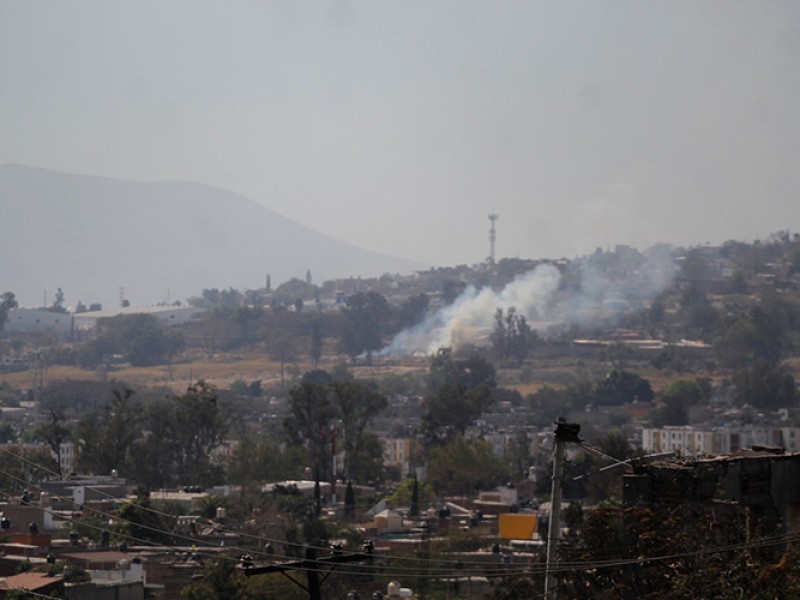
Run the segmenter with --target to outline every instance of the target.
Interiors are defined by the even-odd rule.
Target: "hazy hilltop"
[[[269,272],[273,286],[292,277],[303,277],[309,269],[315,281],[350,276],[375,276],[384,273],[408,273],[425,266],[408,260],[368,251],[308,228],[238,194],[195,183],[172,181],[138,182],[63,173],[17,165],[0,165],[0,289],[14,292],[22,305],[39,306],[46,290],[50,303],[58,286],[63,289],[68,306],[80,301],[116,305],[121,287],[132,304],[145,304],[168,300],[183,300],[209,287],[263,288]]]

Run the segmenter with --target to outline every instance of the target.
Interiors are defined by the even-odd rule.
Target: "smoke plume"
[[[555,324],[587,326],[603,326],[616,323],[626,314],[646,306],[673,281],[676,269],[671,249],[655,247],[645,253],[631,252],[600,253],[574,261],[562,271],[550,264],[543,264],[517,278],[500,291],[470,286],[451,304],[433,311],[419,324],[400,332],[382,354],[395,356],[432,353],[442,347],[458,348],[465,345],[487,343],[493,327],[496,310],[500,308],[505,312],[512,307],[527,320],[533,329]]]
[[[486,288],[479,290],[472,286],[467,287],[454,302],[431,313],[418,325],[400,332],[382,353],[389,355],[430,354],[441,347],[456,347],[476,341],[492,327],[497,307],[506,310],[512,306],[529,320],[540,319],[547,313],[548,306],[559,286],[561,276],[557,268],[551,265],[541,265],[535,269],[517,278],[499,292]]]

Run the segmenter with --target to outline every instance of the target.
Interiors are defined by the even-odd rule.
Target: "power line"
[[[606,560],[561,562],[549,566],[550,572],[559,573],[589,570],[600,568],[610,568],[695,557],[735,551],[745,551],[757,548],[772,547],[800,540],[800,534],[780,534],[753,541],[701,549],[695,551],[650,557],[639,557],[627,559],[618,558]],[[439,559],[426,559],[403,557],[380,557],[392,561],[419,563],[424,566],[403,568],[384,565],[365,565],[358,571],[341,571],[340,574],[363,575],[365,569],[392,573],[396,576],[419,577],[423,571],[426,578],[438,579],[457,573],[466,566],[486,567],[488,563],[480,562],[447,561]],[[490,573],[495,576],[522,577],[545,573],[548,568],[547,562],[511,568],[506,567]],[[154,532],[191,542],[193,546],[204,545],[202,540],[129,521],[101,511],[93,511],[98,515],[124,523],[132,524]],[[184,554],[188,547],[161,544],[116,531],[116,536],[154,547],[162,547]],[[53,510],[41,509],[68,522],[101,531],[108,531],[104,527],[63,517]],[[238,546],[231,546],[224,549],[240,552],[262,554],[274,559],[274,555]],[[240,559],[220,555],[203,553],[195,550],[196,555],[208,558],[231,560],[238,563]],[[0,469],[0,474],[28,485],[28,481]],[[332,549],[325,547],[315,547],[292,542],[291,546],[327,551]],[[141,508],[171,518],[175,516],[152,509]],[[2,449],[2,450],[27,462],[31,461]],[[11,494],[0,492],[8,498],[15,498]],[[250,536],[260,540],[270,540],[265,538]],[[58,499],[67,500],[59,496],[52,496]],[[283,544],[282,540],[271,540]],[[47,471],[45,467],[35,465]]]

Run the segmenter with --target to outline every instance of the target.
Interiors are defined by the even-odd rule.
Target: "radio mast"
[[[491,223],[489,234],[490,248],[489,263],[494,265],[495,261],[495,247],[496,233],[495,222],[499,219],[499,215],[492,213],[488,216]]]

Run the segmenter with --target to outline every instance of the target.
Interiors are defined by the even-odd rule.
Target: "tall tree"
[[[121,315],[107,319],[103,319],[98,323],[99,337],[94,342],[105,351],[112,350],[116,353],[121,353],[133,366],[148,366],[171,360],[176,353],[183,349],[185,341],[180,334],[161,325],[153,315],[143,314]]]
[[[449,349],[442,349],[432,357],[428,381],[429,393],[425,401],[425,412],[423,416],[423,429],[427,446],[446,444],[455,436],[463,436],[467,427],[479,417],[494,401],[493,393],[496,387],[494,367],[486,360],[476,355],[464,360],[454,360],[451,355]]]
[[[210,455],[212,451],[220,445],[229,428],[230,422],[228,416],[219,404],[216,389],[203,381],[199,382],[189,387],[183,395],[173,397],[175,422],[174,429],[178,452],[177,456],[179,480],[195,482],[202,485],[210,483],[213,478]]]
[[[761,358],[749,367],[738,371],[733,378],[735,389],[734,398],[739,405],[749,404],[759,409],[773,410],[788,407],[797,407],[797,394],[794,376],[787,368],[773,365]]]
[[[55,295],[55,299],[51,308],[51,312],[65,313],[66,309],[64,306],[65,300],[65,296],[61,288],[59,286]]]
[[[427,313],[430,305],[430,299],[427,294],[421,293],[409,297],[397,308],[396,315],[398,330],[416,325],[422,321]]]
[[[481,416],[484,409],[489,407],[492,401],[492,397],[488,388],[484,386],[473,389],[467,389],[461,385],[448,385],[441,386],[438,393],[427,397],[425,401],[425,411],[422,418],[425,441],[427,446],[447,444],[455,437],[464,435],[468,426]]]
[[[141,409],[140,419],[143,435],[136,443],[131,453],[133,474],[132,479],[150,488],[158,488],[177,483],[185,484],[187,481],[180,481],[177,474],[178,456],[180,450],[177,432],[178,427],[176,407],[172,399],[168,397],[147,402]]]
[[[355,517],[356,501],[354,489],[351,481],[348,481],[346,489],[344,505],[344,515],[347,520],[351,520]]]
[[[654,393],[648,381],[637,374],[625,371],[614,370],[604,379],[595,384],[592,395],[594,403],[600,406],[620,405],[632,402],[636,400],[647,402],[653,399]]]
[[[68,423],[64,410],[56,407],[50,407],[47,411],[47,415],[46,420],[35,428],[32,433],[34,438],[43,440],[50,448],[56,457],[57,471],[60,477],[63,476],[62,469],[62,444],[70,439],[71,429]]]
[[[797,304],[775,295],[768,295],[744,317],[740,318],[729,325],[714,343],[718,358],[723,365],[730,368],[743,368],[753,364],[757,359],[762,359],[775,366],[784,358],[792,348],[790,332],[800,330],[800,309]]]
[[[492,391],[496,386],[496,374],[493,364],[475,353],[466,359],[454,359],[449,348],[442,348],[431,357],[427,385],[429,393],[436,393],[444,385],[460,386],[469,391],[484,386]]]
[[[369,384],[356,380],[351,381],[334,381],[330,384],[330,388],[334,404],[342,421],[344,432],[345,472],[349,478],[364,481],[365,473],[359,471],[359,466],[365,466],[364,456],[368,455],[367,450],[368,439],[365,435],[367,426],[388,404],[386,397]]]
[[[304,381],[289,390],[289,408],[284,419],[284,431],[290,444],[306,447],[310,453],[313,467],[319,470],[320,477],[324,480],[330,479],[331,473],[331,458],[328,452],[328,439],[327,434],[332,421],[337,415],[337,410],[333,403],[327,386]]]
[[[523,315],[519,314],[513,306],[504,313],[502,308],[497,308],[495,316],[495,327],[491,337],[494,352],[502,364],[513,361],[516,366],[520,367],[529,354],[534,338],[534,334]]]
[[[309,353],[315,369],[318,368],[319,362],[322,356],[323,344],[323,340],[322,327],[319,318],[315,318],[311,323],[310,336],[310,349]]]
[[[3,331],[4,326],[8,319],[8,315],[11,309],[16,308],[18,304],[14,293],[7,291],[0,296],[0,331]]]
[[[28,447],[24,444],[6,444],[0,451],[0,485],[5,493],[13,491],[23,491],[31,484],[36,484],[52,478],[52,473],[58,471],[58,467],[50,450],[38,447],[34,448]]]
[[[385,297],[376,292],[371,291],[366,293],[357,293],[347,298],[347,305],[344,311],[345,323],[342,335],[342,346],[345,352],[350,356],[353,363],[359,354],[365,353],[367,357],[367,363],[371,364],[372,353],[379,350],[383,347],[382,334],[382,327],[389,313],[389,306]]]
[[[501,461],[492,451],[491,442],[478,440],[469,440],[457,435],[448,444],[431,449],[429,456],[428,475],[440,494],[470,494],[480,489],[490,489],[508,480],[508,473]]]
[[[80,446],[79,463],[83,472],[107,475],[114,469],[130,477],[133,459],[132,453],[141,435],[140,412],[130,400],[134,393],[131,389],[113,389],[113,401],[86,415],[78,422],[76,433]]]
[[[420,513],[419,508],[419,487],[416,475],[413,480],[413,485],[410,505],[409,510],[409,516],[414,517],[418,517]]]

